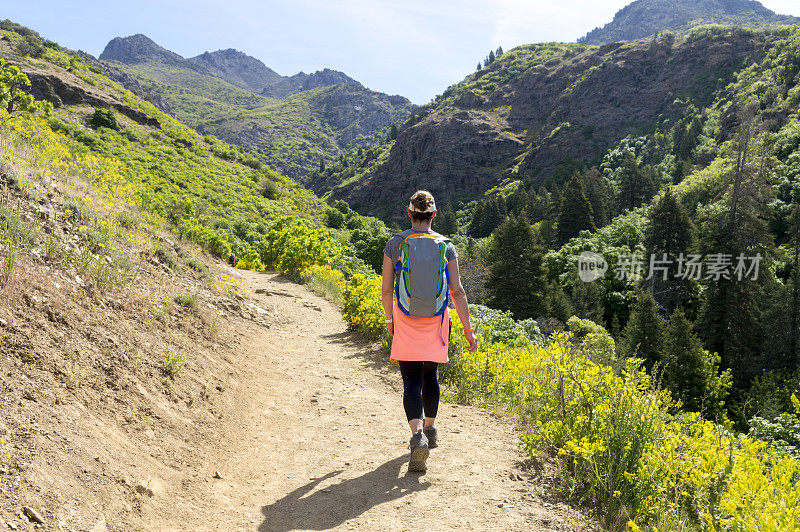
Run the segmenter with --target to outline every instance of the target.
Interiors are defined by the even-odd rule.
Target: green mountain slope
[[[748,31],[709,30],[708,35],[700,31],[678,42],[668,38],[595,47],[586,45],[546,43],[522,46],[507,52],[488,66],[447,89],[437,100],[422,107],[401,127],[397,140],[311,177],[311,187],[318,193],[330,193],[372,213],[394,216],[403,214],[394,208],[398,198],[408,197],[416,187],[425,187],[445,201],[466,201],[477,198],[490,190],[517,182],[536,184],[562,181],[577,166],[599,164],[605,153],[629,135],[647,135],[669,129],[683,117],[688,108],[707,106],[741,69],[758,60],[778,39],[777,35],[755,37]]]
[[[100,57],[107,64],[131,76],[149,92],[164,97],[177,118],[202,132],[209,133],[258,153],[263,160],[284,174],[299,179],[320,166],[321,161],[333,162],[355,146],[372,143],[386,136],[392,124],[404,121],[414,106],[404,98],[370,91],[343,74],[327,70],[308,75],[301,73],[291,77],[280,77],[256,60],[234,51],[214,52],[187,60],[159,46],[143,35],[112,39]]]
[[[100,69],[83,59],[81,55],[44,40],[27,28],[4,22],[0,30],[0,55],[8,64],[18,66],[31,80],[30,92],[37,98],[51,101],[55,107],[53,115],[45,124],[34,124],[48,142],[48,148],[61,156],[64,152],[77,159],[90,155],[102,162],[95,180],[108,179],[109,188],[122,187],[114,193],[130,194],[136,203],[159,219],[173,224],[183,233],[221,255],[225,255],[231,250],[242,255],[265,228],[266,223],[282,214],[292,214],[318,221],[324,217],[326,205],[298,183],[275,172],[242,149],[223,142],[212,136],[203,136],[111,80]],[[117,127],[92,127],[97,109],[109,111]],[[61,134],[53,136],[51,130]]]
[[[712,23],[747,27],[755,29],[785,24],[797,24],[800,20],[796,17],[777,14],[754,0],[636,0],[616,13],[613,21],[600,28],[595,28],[577,41],[582,43],[595,45],[646,38],[666,30],[683,33],[695,26]]]

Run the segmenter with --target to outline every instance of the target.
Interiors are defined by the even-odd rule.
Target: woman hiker
[[[413,195],[407,209],[412,227],[392,237],[385,246],[382,273],[382,302],[388,331],[393,337],[390,360],[398,360],[404,385],[403,404],[412,434],[410,442],[411,453],[409,471],[425,471],[429,449],[438,446],[438,434],[435,424],[440,394],[437,373],[438,364],[447,362],[450,325],[448,302],[451,298],[462,324],[471,352],[477,348],[477,340],[470,322],[466,293],[461,283],[455,247],[449,240],[430,229],[436,214],[434,198],[429,192],[422,190]]]

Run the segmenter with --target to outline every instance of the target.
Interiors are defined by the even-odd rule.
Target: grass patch
[[[189,294],[179,294],[175,295],[173,299],[175,303],[184,308],[191,310],[195,310],[197,306],[197,299],[198,297],[196,293]]]
[[[204,263],[197,259],[192,257],[186,257],[184,260],[185,264],[191,269],[200,275],[200,277],[205,279],[209,277],[209,269]]]
[[[168,378],[174,379],[179,375],[185,364],[185,357],[180,353],[176,351],[172,351],[168,347],[165,351],[165,355],[162,364],[162,371]]]

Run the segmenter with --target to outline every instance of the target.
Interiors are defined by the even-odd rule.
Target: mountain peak
[[[307,74],[302,71],[292,76],[283,78],[267,86],[262,92],[264,95],[276,98],[284,98],[290,95],[320,87],[344,84],[353,84],[363,88],[359,82],[340,71],[326,68]]]
[[[303,85],[303,90],[309,90],[321,86],[337,85],[344,83],[354,83],[360,85],[360,83],[347,75],[343,72],[327,68],[325,68],[308,75]]]
[[[215,75],[222,78],[235,85],[256,92],[263,90],[267,86],[280,81],[282,77],[259,60],[233,48],[211,52],[207,51],[195,57],[190,58],[189,61],[207,68]]]
[[[157,60],[171,62],[184,59],[180,56],[162,47],[145,35],[141,34],[136,34],[128,37],[117,37],[111,40],[100,55],[99,59],[104,60],[117,61],[126,64],[135,64]]]
[[[683,33],[695,26],[712,23],[759,28],[783,24],[799,24],[800,18],[786,15],[778,15],[755,0],[636,0],[616,13],[613,20],[601,28],[596,28],[578,40],[582,43],[597,45],[621,41],[643,39],[667,30]]]

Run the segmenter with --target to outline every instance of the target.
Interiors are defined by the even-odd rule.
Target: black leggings
[[[440,395],[440,390],[437,378],[437,371],[438,363],[427,361],[398,361],[404,385],[403,404],[408,420],[423,418],[423,409],[426,417],[434,418],[437,414]]]

